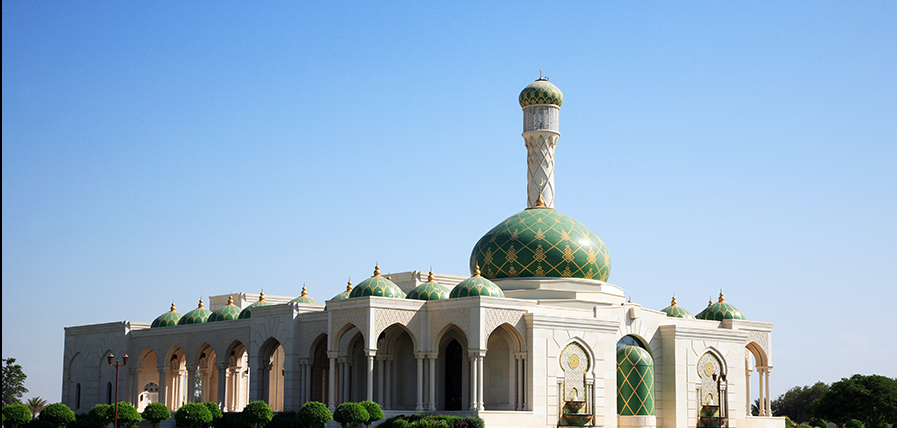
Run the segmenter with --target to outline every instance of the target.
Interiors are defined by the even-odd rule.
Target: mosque
[[[299,409],[305,401],[321,401],[333,409],[344,401],[374,400],[390,415],[430,412],[481,416],[489,427],[550,427],[570,425],[613,427],[695,427],[784,428],[784,419],[770,416],[769,382],[772,365],[772,323],[749,320],[721,295],[695,316],[676,302],[657,311],[626,300],[622,288],[607,282],[611,267],[609,250],[590,228],[555,209],[554,163],[563,93],[543,77],[519,93],[527,160],[527,207],[490,229],[474,246],[470,258],[470,277],[412,271],[383,276],[378,266],[371,276],[321,304],[309,296],[304,286],[298,298],[242,293],[214,296],[183,315],[173,305],[151,323],[125,321],[65,328],[62,401],[78,413],[85,413],[95,404],[113,402],[115,371],[107,368],[107,355],[131,356],[121,372],[119,397],[142,410],[149,402],[164,402],[172,411],[189,401],[216,401],[224,411],[240,411],[249,401],[264,400],[276,411]],[[751,416],[752,373],[759,397],[759,416]]]

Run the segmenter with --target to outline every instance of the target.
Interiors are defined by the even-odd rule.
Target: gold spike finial
[[[481,272],[480,267],[477,263],[475,270],[475,272],[474,276],[476,277],[480,277],[481,276]]]
[[[631,297],[630,295],[627,303],[632,303]]]
[[[432,269],[433,268],[431,268],[428,275],[428,278],[427,282],[434,282],[434,275]]]
[[[233,296],[231,294],[229,297],[228,304],[226,305],[230,306],[233,306],[234,304]]]
[[[176,310],[175,304],[174,301],[171,304],[170,308],[170,312],[175,312]]]
[[[671,306],[677,306],[677,302],[675,296],[672,297]]]
[[[346,291],[352,291],[352,283],[350,279],[347,283]]]
[[[546,205],[542,197],[541,193],[540,193],[535,205],[535,207],[545,207]]]
[[[380,269],[378,263],[376,266],[375,264],[375,268],[373,277],[380,277],[381,275]]]
[[[708,307],[712,305],[713,304],[712,299],[709,298],[708,301]]]
[[[719,299],[718,302],[721,303],[725,301],[724,298],[722,290],[721,291],[719,295]]]
[[[260,292],[259,302],[265,302],[265,295],[263,291]]]
[[[198,309],[200,309],[204,308],[204,305],[202,297],[199,301]]]
[[[386,278],[386,279],[390,281],[392,280],[391,275],[389,272]]]
[[[304,282],[300,297],[306,297],[307,295],[306,286]]]

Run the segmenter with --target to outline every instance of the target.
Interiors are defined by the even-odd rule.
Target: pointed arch
[[[267,402],[273,411],[278,412],[283,410],[284,384],[284,365],[285,353],[282,345],[275,337],[270,337],[262,343],[259,349],[256,366],[257,368],[256,373],[260,376],[261,384],[261,400]]]

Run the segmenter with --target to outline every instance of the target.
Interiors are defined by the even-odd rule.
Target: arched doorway
[[[137,384],[142,390],[138,393],[137,404],[137,408],[138,412],[142,412],[148,403],[160,401],[159,392],[159,374],[156,353],[150,348],[145,348],[141,353],[137,361],[138,369]]]
[[[507,324],[503,324],[491,332],[487,341],[487,352],[483,361],[483,382],[484,394],[483,401],[485,410],[515,410],[518,396],[518,376],[517,363],[515,354],[522,349],[522,338],[515,328]]]
[[[249,374],[248,353],[246,348],[241,342],[236,342],[231,345],[231,349],[228,355],[228,367],[225,373],[225,390],[223,400],[225,411],[236,412],[240,412],[248,402],[249,386]]]
[[[272,411],[278,412],[283,410],[284,372],[284,359],[285,355],[282,345],[275,338],[271,338],[261,347],[260,358],[260,366],[258,370],[262,381],[261,390],[261,399],[269,404]]]
[[[317,342],[314,348],[312,365],[311,370],[310,401],[317,401],[323,403],[327,403],[329,399],[329,362],[327,354],[327,337],[326,335]]]
[[[165,402],[171,411],[175,411],[181,406],[187,402],[187,380],[186,359],[183,350],[179,347],[175,345],[169,352],[167,364],[168,371],[167,374],[165,391],[166,395]]]
[[[215,367],[216,358],[216,354],[212,347],[207,344],[203,344],[198,352],[197,365],[197,388],[194,395],[202,402],[219,402],[218,397],[218,373]]]
[[[451,411],[460,411],[463,407],[463,375],[464,351],[458,340],[452,339],[446,346],[444,353],[445,357],[444,362],[444,410]]]
[[[448,324],[436,338],[436,349],[438,350],[436,362],[436,404],[437,410],[467,410],[471,401],[470,388],[470,367],[467,337],[463,331],[453,324]]]
[[[374,379],[382,379],[384,384],[377,387],[377,394],[383,393],[383,397],[388,409],[397,410],[422,410],[425,402],[425,389],[422,383],[423,379],[418,379],[418,363],[415,357],[415,341],[405,328],[398,324],[394,324],[382,331],[377,344],[378,352],[385,357],[382,376],[379,367],[375,369]]]

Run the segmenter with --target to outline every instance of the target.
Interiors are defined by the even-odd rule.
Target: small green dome
[[[428,280],[426,283],[421,284],[413,289],[407,294],[406,299],[429,300],[441,300],[448,299],[450,291],[447,287],[440,284],[434,280],[433,272],[429,271]]]
[[[243,319],[251,318],[251,313],[253,308],[258,307],[271,305],[265,299],[264,292],[260,292],[260,296],[258,301],[248,306],[241,311],[238,318]]]
[[[368,296],[375,296],[395,298],[405,298],[406,294],[395,284],[389,278],[383,278],[380,274],[379,266],[375,266],[374,276],[363,281],[353,288],[348,298],[354,298]]]
[[[174,302],[171,303],[170,311],[163,314],[156,318],[151,324],[151,328],[162,327],[168,327],[177,325],[182,316],[178,311],[177,313]]]
[[[475,296],[505,297],[501,289],[493,282],[481,276],[480,267],[476,267],[475,272],[473,276],[461,282],[453,288],[450,294],[450,298],[457,298]]]
[[[238,319],[241,312],[240,308],[234,305],[232,296],[229,296],[228,304],[215,310],[208,318],[208,322],[212,322],[234,320]]]
[[[724,301],[723,293],[720,293],[719,302],[710,305],[702,311],[695,317],[698,319],[720,321],[726,319],[732,319],[745,320],[746,318],[743,313],[732,305]]]
[[[312,304],[318,305],[319,303],[314,299],[307,295],[306,287],[303,285],[302,291],[300,296],[290,301],[293,303]]]
[[[673,297],[672,300],[671,305],[661,310],[663,312],[667,314],[667,316],[672,317],[680,318],[695,319],[695,316],[686,309],[682,307],[677,305],[675,297]]]
[[[583,224],[555,209],[544,207],[534,207],[515,214],[497,225],[480,239],[473,249],[470,259],[470,267],[472,274],[477,265],[481,266],[484,277],[488,279],[534,277],[569,277],[607,281],[611,266],[609,253],[603,241]]]
[[[545,78],[541,78],[532,83],[522,90],[519,96],[519,104],[524,108],[530,105],[537,104],[553,104],[559,107],[563,104],[563,94],[559,89]]]
[[[348,281],[347,286],[345,291],[340,293],[332,298],[331,300],[340,300],[349,298],[353,288],[351,281]]]
[[[178,322],[178,325],[186,325],[203,323],[207,322],[211,314],[211,310],[205,309],[204,304],[202,299],[200,299],[199,304],[197,308],[188,312],[181,317]]]

